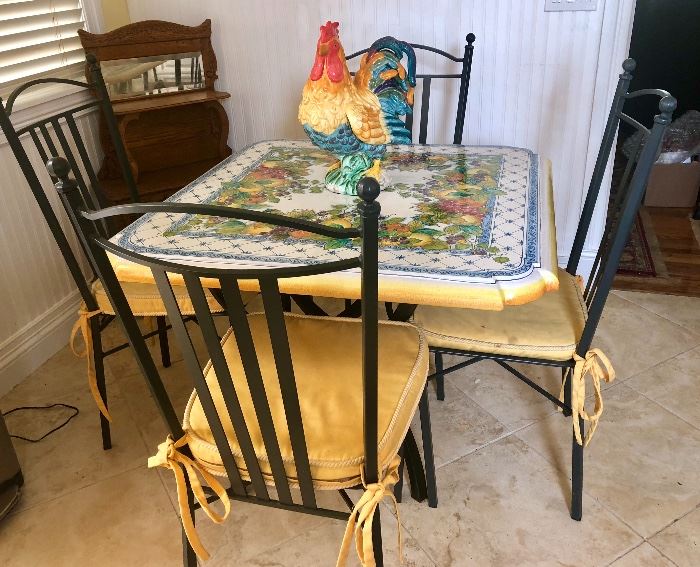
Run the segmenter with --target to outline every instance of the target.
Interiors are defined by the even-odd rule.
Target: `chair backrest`
[[[235,495],[246,497],[244,485],[225,434],[221,416],[217,412],[189,333],[173,293],[169,277],[181,277],[190,296],[226,408],[258,499],[268,500],[269,496],[250,437],[251,424],[246,422],[202,286],[202,278],[216,281],[220,288],[256,412],[257,430],[261,432],[279,501],[289,506],[293,503],[251,330],[240,292],[239,280],[257,280],[260,290],[303,503],[306,508],[317,508],[311,477],[308,454],[278,281],[284,278],[320,274],[361,267],[362,289],[362,340],[365,470],[366,483],[378,482],[377,442],[377,351],[378,329],[377,300],[377,228],[380,206],[375,200],[379,193],[379,184],[373,179],[363,179],[358,185],[361,228],[343,229],[262,212],[218,206],[175,203],[158,203],[123,205],[95,211],[83,212],[81,199],[73,181],[68,179],[66,161],[51,160],[50,165],[61,180],[55,185],[66,202],[94,259],[100,278],[124,329],[163,416],[175,439],[179,439],[183,432],[106,252],[149,268],[165,304],[167,312]],[[361,254],[347,259],[288,267],[256,267],[212,268],[164,261],[133,252],[110,242],[96,230],[92,221],[124,214],[143,214],[156,212],[194,214],[267,223],[339,239],[362,238]]]
[[[44,164],[50,156],[65,155],[73,171],[85,204],[91,208],[102,208],[105,204],[96,173],[91,161],[76,120],[77,116],[96,107],[101,113],[116,151],[117,157],[133,201],[138,201],[138,193],[102,76],[100,66],[92,55],[87,54],[89,83],[61,78],[43,78],[30,81],[19,86],[11,92],[4,103],[0,98],[0,126],[35,198],[84,301],[90,310],[97,309],[89,286],[66,236],[47,198],[38,176],[32,165],[22,140],[31,140]],[[11,119],[13,108],[18,97],[33,87],[47,84],[67,84],[93,92],[90,100],[20,127],[16,128]],[[102,223],[102,231],[108,232],[107,223]]]
[[[466,36],[463,57],[456,57],[451,54],[436,48],[419,44],[409,43],[415,49],[435,53],[451,61],[461,63],[461,70],[459,74],[417,74],[416,78],[421,80],[422,93],[420,111],[419,144],[425,144],[427,139],[427,132],[432,79],[459,79],[459,91],[453,139],[453,144],[461,144],[463,136],[464,124],[469,87],[473,56],[475,36],[472,32]],[[408,114],[405,120],[406,126],[410,133],[412,140],[413,114]],[[369,47],[346,56],[348,61],[367,52]]]
[[[676,100],[666,91],[658,89],[647,89],[627,92],[636,64],[632,58],[623,62],[623,72],[620,76],[576,234],[566,270],[574,276],[578,268],[584,244],[586,240],[606,169],[620,124],[625,123],[637,131],[636,141],[623,168],[615,178],[615,196],[609,207],[606,224],[592,269],[584,291],[584,297],[588,310],[588,319],[581,339],[577,348],[578,354],[582,356],[589,348],[617,270],[621,256],[642,201],[653,165],[659,154],[665,130],[671,121],[672,114],[676,107]],[[623,111],[626,101],[643,96],[654,96],[659,98],[658,108],[660,112],[653,118],[653,127],[649,129]]]

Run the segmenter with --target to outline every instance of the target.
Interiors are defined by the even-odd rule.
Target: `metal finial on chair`
[[[470,32],[471,33],[467,34],[466,39],[467,43],[471,46],[475,41],[476,37],[475,34]]]
[[[380,186],[376,179],[372,177],[364,177],[357,183],[357,195],[367,204],[374,202],[380,193]]]
[[[631,80],[633,71],[636,69],[636,61],[632,58],[627,58],[622,64],[622,66],[624,73],[619,76],[625,79]]]
[[[667,113],[669,114],[676,110],[677,105],[677,101],[675,97],[671,96],[665,96],[660,100],[659,105],[659,110],[663,113]]]
[[[77,186],[76,182],[68,177],[71,171],[71,167],[68,161],[64,157],[51,157],[46,163],[46,167],[52,178],[60,180],[56,184],[56,188],[59,190],[64,190],[70,187]]]
[[[76,198],[76,203],[82,200],[80,193],[78,184],[76,180],[69,178],[71,167],[66,158],[58,156],[47,159],[46,167],[49,174],[54,182],[54,187],[61,198],[67,203]]]
[[[672,115],[675,110],[677,106],[677,101],[675,97],[669,95],[663,97],[659,102],[659,109],[661,114],[655,116],[655,120],[664,124],[669,124],[672,119]]]

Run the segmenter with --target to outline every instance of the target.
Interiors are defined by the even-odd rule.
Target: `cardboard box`
[[[643,205],[654,207],[695,207],[700,187],[700,162],[695,161],[690,163],[668,164],[655,164],[652,169]]]

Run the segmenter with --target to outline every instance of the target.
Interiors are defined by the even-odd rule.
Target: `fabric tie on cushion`
[[[148,467],[153,468],[159,466],[173,470],[176,482],[178,501],[181,519],[185,533],[192,548],[200,559],[205,560],[209,559],[209,554],[203,546],[196,531],[187,495],[187,487],[184,473],[186,472],[192,492],[199,503],[202,509],[213,522],[220,524],[224,522],[230,513],[230,500],[226,491],[216,479],[196,462],[176,449],[187,445],[187,439],[185,435],[177,441],[173,441],[172,436],[168,435],[166,441],[160,444],[156,455],[148,459]],[[197,473],[201,475],[210,488],[216,493],[224,507],[224,514],[220,515],[213,511],[208,502]]]
[[[400,561],[403,561],[401,526],[397,502],[392,489],[399,479],[400,456],[396,455],[389,465],[383,479],[377,483],[366,485],[364,481],[364,468],[362,474],[363,484],[365,491],[353,509],[347,524],[336,567],[343,567],[346,562],[354,530],[357,553],[363,567],[376,567],[372,536],[372,526],[375,512],[381,501],[386,497],[392,499],[397,518],[399,554]]]
[[[94,364],[93,341],[92,332],[90,322],[91,318],[102,313],[100,309],[92,311],[88,311],[84,303],[83,303],[78,311],[79,316],[72,329],[70,339],[70,347],[74,355],[80,358],[87,357],[87,371],[89,387],[92,395],[100,411],[109,422],[112,422],[112,418],[100,393],[97,384],[96,373]],[[75,344],[78,332],[82,333],[85,348],[82,352],[77,350]]]
[[[588,446],[596,430],[600,416],[603,410],[603,402],[601,390],[601,379],[609,383],[615,379],[615,372],[609,360],[601,350],[593,349],[588,351],[583,358],[575,354],[574,359],[576,363],[571,377],[572,385],[571,405],[574,431],[576,439],[579,445]],[[585,399],[586,395],[585,378],[587,374],[592,377],[595,397],[594,412],[590,415],[585,409]],[[584,438],[582,439],[579,423],[579,417],[591,424]],[[563,382],[559,400],[564,401],[565,381]]]

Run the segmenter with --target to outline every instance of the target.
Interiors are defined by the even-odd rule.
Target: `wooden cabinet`
[[[160,201],[182,188],[232,153],[227,144],[229,126],[228,118],[221,103],[230,94],[215,90],[216,60],[211,43],[211,21],[207,20],[200,25],[192,27],[163,21],[145,21],[127,25],[105,34],[93,34],[80,30],[79,35],[85,51],[94,55],[99,61],[141,201]],[[129,195],[105,123],[101,119],[100,136],[105,156],[99,175],[103,191],[109,201],[116,204],[129,201]]]

